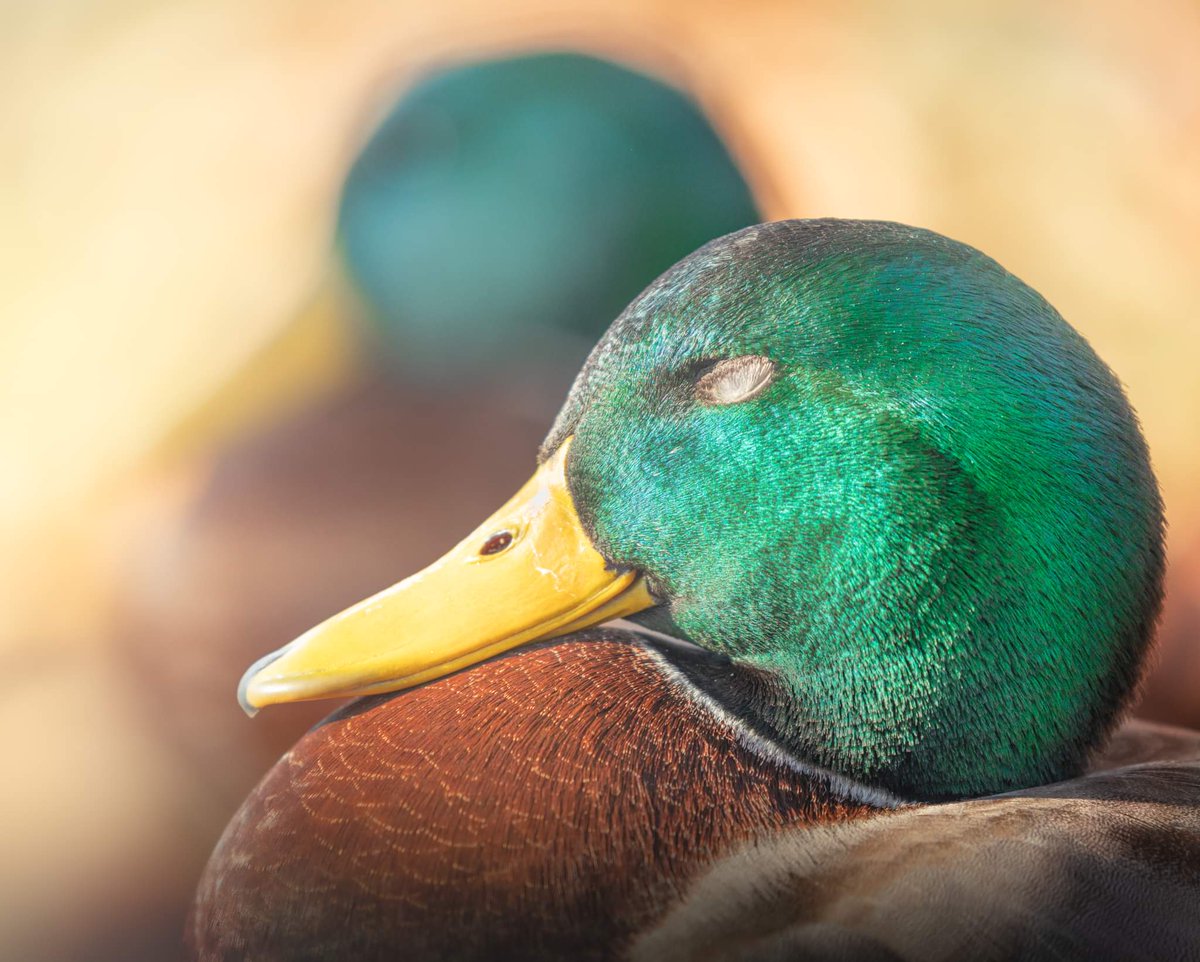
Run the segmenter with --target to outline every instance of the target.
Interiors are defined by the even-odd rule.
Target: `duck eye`
[[[503,551],[510,546],[513,540],[513,535],[511,531],[503,530],[492,535],[485,541],[479,552],[480,556],[487,556],[497,554]]]
[[[745,355],[719,361],[701,376],[695,386],[696,397],[702,402],[714,405],[728,405],[743,402],[760,394],[772,382],[777,365],[770,359],[759,355]]]

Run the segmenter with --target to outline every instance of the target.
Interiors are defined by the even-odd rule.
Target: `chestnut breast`
[[[611,958],[674,905],[691,880],[732,847],[785,826],[852,818],[873,812],[868,799],[772,750],[699,696],[637,635],[605,628],[514,653],[410,691],[358,701],[313,729],[270,771],[230,824],[212,857],[199,888],[189,939],[197,959],[324,960]]]

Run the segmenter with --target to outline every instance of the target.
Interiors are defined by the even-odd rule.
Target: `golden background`
[[[225,817],[267,761],[255,754],[221,792],[212,791],[214,757],[183,752],[157,721],[166,709],[143,696],[171,685],[128,667],[126,634],[161,636],[181,685],[218,628],[244,566],[296,565],[294,545],[275,535],[235,551],[196,552],[188,523],[222,452],[357,382],[364,360],[344,320],[349,296],[330,255],[335,202],[347,167],[381,113],[420,70],[447,59],[531,49],[575,49],[611,57],[684,85],[716,119],[769,215],[889,218],[932,228],[983,249],[1047,296],[1122,378],[1144,425],[1169,511],[1171,571],[1163,636],[1165,672],[1150,683],[1151,713],[1200,722],[1200,83],[1200,7],[1189,0],[1024,2],[552,2],[239,0],[54,0],[5,6],[0,37],[0,623],[0,825],[0,941],[17,958],[159,959],[172,952],[188,893]],[[230,686],[227,705],[184,717],[190,744],[236,745],[256,725],[239,715]],[[311,719],[298,714],[282,719],[274,752]],[[446,520],[446,546],[478,519]]]

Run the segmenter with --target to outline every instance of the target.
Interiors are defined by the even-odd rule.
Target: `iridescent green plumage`
[[[581,567],[637,596],[634,618],[699,646],[606,627],[523,644],[466,668],[443,657],[441,678],[358,703],[309,734],[249,799],[216,850],[198,897],[192,941],[204,961],[256,953],[291,958],[562,959],[1126,958],[1139,951],[1178,956],[1196,943],[1197,739],[1185,733],[1126,728],[1089,774],[1069,781],[1113,724],[1136,678],[1158,609],[1163,561],[1161,505],[1138,426],[1114,376],[1043,298],[975,250],[928,232],[880,222],[796,221],[758,226],[714,241],[667,272],[624,312],[594,352],[545,444],[543,470],[496,515],[511,547],[491,554],[492,518],[434,566],[324,624],[278,654],[277,684],[405,685],[390,656],[415,632],[460,637],[462,605],[487,642],[515,631],[493,624],[545,593],[570,599],[553,613],[577,626],[596,593],[573,590]],[[391,599],[426,595],[445,573],[479,590],[439,596],[412,617],[377,621]],[[507,561],[529,576],[489,591],[479,567]],[[940,805],[902,804],[1039,785],[1019,792]],[[572,550],[549,551],[548,516]],[[345,625],[370,625],[365,646]]]
[[[544,449],[574,433],[567,479],[594,542],[611,562],[644,570],[665,604],[642,619],[732,659],[701,680],[715,695],[798,756],[914,798],[947,798],[989,793],[1069,777],[1114,721],[1137,676],[1159,605],[1163,562],[1161,505],[1140,431],[1115,377],[1044,299],[980,252],[930,232],[876,222],[792,221],[751,228],[713,242],[669,271],[626,310],[592,354]],[[707,406],[695,398],[695,381],[716,359],[763,354],[779,365],[776,379],[762,394],[742,404]]]

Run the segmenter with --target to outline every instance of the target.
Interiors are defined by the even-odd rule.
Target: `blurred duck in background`
[[[435,75],[408,94],[384,120],[350,171],[340,209],[338,234],[348,273],[364,298],[365,317],[389,350],[387,363],[409,385],[419,380],[448,396],[479,384],[500,406],[522,406],[524,389],[539,392],[532,415],[543,422],[554,414],[575,370],[597,338],[634,295],[674,262],[701,243],[761,219],[747,184],[708,120],[686,96],[662,83],[608,62],[571,54],[549,54],[471,65]]]
[[[349,283],[339,290],[339,323],[350,323],[358,346],[358,372],[346,387],[223,451],[199,497],[151,552],[125,591],[119,636],[141,681],[137,688],[156,730],[197,772],[192,859],[198,872],[219,828],[266,767],[330,706],[298,704],[248,726],[232,696],[245,665],[324,614],[392,581],[397,570],[420,568],[498,504],[531,468],[533,453],[589,348],[627,302],[672,263],[706,241],[760,220],[750,188],[715,130],[695,103],[674,87],[615,64],[574,54],[541,54],[445,69],[416,85],[384,118],[349,171],[337,216],[337,251]]]

